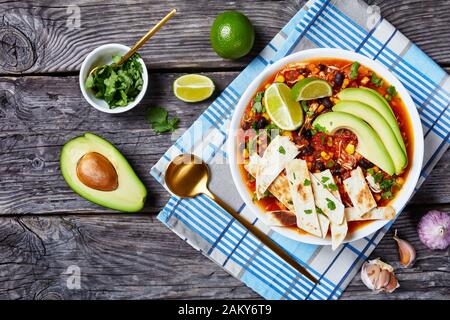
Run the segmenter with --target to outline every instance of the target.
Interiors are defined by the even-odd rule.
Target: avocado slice
[[[116,210],[128,212],[136,212],[143,208],[147,195],[147,191],[144,185],[140,180],[124,156],[108,141],[98,136],[91,133],[87,133],[82,136],[72,139],[63,146],[60,157],[60,166],[63,177],[69,186],[77,193],[84,198],[99,205]]]
[[[365,122],[359,118],[350,114],[344,112],[332,111],[320,115],[314,120],[313,125],[314,127],[318,125],[325,128],[328,133],[332,134],[339,129],[347,129],[355,133],[358,139],[358,144],[356,148],[356,151],[368,160],[375,164],[382,170],[392,176],[395,172],[395,168],[392,160],[389,154],[377,133]]]
[[[382,117],[380,113],[368,105],[357,101],[341,101],[333,107],[333,111],[338,111],[348,113],[358,117],[365,121],[373,128],[380,138],[394,163],[396,175],[400,174],[407,163],[407,157],[403,150],[400,146],[391,128],[384,118]]]
[[[370,106],[380,113],[385,119],[391,128],[396,137],[397,140],[404,153],[407,154],[406,148],[395,115],[386,99],[382,96],[376,91],[369,88],[362,87],[358,88],[349,88],[342,90],[338,95],[339,100],[347,100],[358,101],[366,104]]]

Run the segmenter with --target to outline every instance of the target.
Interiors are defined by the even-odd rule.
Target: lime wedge
[[[312,78],[305,78],[297,82],[292,88],[292,96],[296,101],[317,99],[319,98],[328,97],[332,95],[332,88],[330,84],[326,81],[320,78],[316,78],[310,77]]]
[[[299,103],[292,99],[291,89],[285,83],[272,83],[266,90],[264,96],[264,105],[271,120],[282,130],[294,130],[300,127],[303,123],[303,111]]]
[[[211,79],[205,76],[196,74],[189,74],[177,78],[174,82],[173,88],[175,96],[179,99],[186,102],[197,102],[202,101],[210,97],[213,93],[215,88],[214,84]]]

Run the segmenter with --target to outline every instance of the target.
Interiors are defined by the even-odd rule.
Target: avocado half
[[[139,211],[143,208],[147,194],[147,190],[126,159],[110,142],[98,136],[91,133],[87,133],[82,136],[72,139],[63,146],[60,157],[60,166],[63,177],[71,189],[87,200],[102,206],[116,210],[127,212],[134,212]]]

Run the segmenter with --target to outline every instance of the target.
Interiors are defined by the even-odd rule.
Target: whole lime
[[[220,56],[227,59],[237,59],[242,57],[249,53],[254,43],[255,34],[254,29],[249,19],[241,13],[236,11],[227,11],[217,16],[211,28],[210,37],[211,44],[215,52]]]

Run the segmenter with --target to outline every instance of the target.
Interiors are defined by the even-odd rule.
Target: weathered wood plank
[[[240,68],[244,66],[254,57],[303,5],[304,0],[269,1],[265,0],[229,2],[215,1],[190,1],[174,0],[165,2],[165,6],[161,6],[159,1],[127,0],[114,3],[101,1],[72,1],[65,0],[52,3],[42,0],[30,2],[21,1],[0,2],[1,19],[0,32],[8,35],[0,51],[0,73],[42,73],[75,71],[79,70],[82,60],[92,50],[102,44],[114,42],[131,45],[136,40],[171,8],[175,7],[179,10],[176,16],[146,45],[140,51],[150,68],[166,69],[171,68]],[[447,39],[450,32],[450,24],[449,1],[390,1],[376,0],[368,2],[380,6],[382,15],[400,29],[407,36],[439,63],[450,63],[450,45]],[[232,9],[239,10],[248,15],[254,24],[257,35],[255,46],[251,54],[237,61],[223,60],[214,53],[209,42],[209,30],[215,16],[222,11]]]
[[[125,215],[61,216],[0,218],[0,299],[90,299],[195,298],[215,299],[226,298],[259,298],[259,296],[181,240],[152,216],[123,214]],[[343,299],[450,299],[450,268],[449,251],[429,251],[419,242],[415,229],[418,218],[426,209],[422,208],[405,212],[393,227],[398,229],[399,235],[413,243],[417,250],[418,258],[413,268],[407,269],[399,268],[397,251],[390,232],[377,248],[371,258],[379,257],[395,266],[401,288],[392,295],[374,295],[365,288],[357,275],[343,295]],[[72,291],[67,287],[68,271],[73,272],[79,267],[81,289]],[[441,208],[449,211],[450,207]]]
[[[151,74],[151,85],[142,104],[133,110],[121,115],[113,115],[102,113],[90,107],[84,100],[78,90],[78,77],[34,77],[0,78],[0,170],[2,177],[0,181],[0,214],[34,213],[112,212],[83,200],[72,192],[61,177],[59,169],[59,153],[62,146],[69,139],[88,131],[100,134],[115,144],[124,153],[151,192],[144,212],[158,212],[168,199],[167,193],[148,173],[151,167],[173,143],[170,135],[159,136],[152,131],[144,118],[146,107],[159,105],[167,107],[171,114],[181,118],[179,133],[189,127],[207,106],[208,102],[197,104],[186,104],[176,99],[171,92],[171,83],[180,74]],[[412,203],[450,203],[450,184],[449,174],[450,152],[448,152],[439,163],[429,179],[414,199]],[[215,81],[218,93],[236,76],[237,72],[206,73]]]

